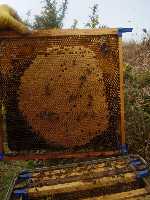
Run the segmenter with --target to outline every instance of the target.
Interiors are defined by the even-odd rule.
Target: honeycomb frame
[[[0,33],[0,62],[1,70],[0,74],[1,88],[1,104],[2,108],[0,134],[0,152],[4,152],[7,157],[24,159],[30,154],[34,159],[45,155],[45,158],[67,157],[65,158],[76,157],[94,155],[107,155],[118,152],[118,146],[125,143],[124,120],[123,70],[122,55],[122,42],[117,29],[96,29],[94,30],[51,30],[33,31],[32,35],[24,36],[20,36],[13,32],[4,32]],[[57,120],[56,129],[55,124],[45,123],[46,119],[48,122]],[[69,116],[65,122],[65,115],[59,115],[59,113],[65,113]],[[53,96],[54,103],[48,103]],[[60,127],[58,130],[58,117],[60,120]],[[64,95],[64,90],[70,94],[68,99],[68,94]],[[53,77],[55,85],[50,83]],[[72,134],[66,133],[68,128]],[[66,86],[66,82],[70,84],[70,87]],[[97,123],[100,118],[99,129]],[[80,87],[80,92],[75,90]],[[55,92],[48,88],[54,88]],[[49,108],[52,112],[46,112]],[[55,136],[55,130],[59,133]],[[106,147],[110,140],[110,146]],[[71,91],[66,91],[68,87]],[[6,127],[3,126],[5,120]],[[53,129],[53,132],[47,131]],[[104,148],[100,147],[104,144]],[[91,68],[94,69],[91,73]],[[85,104],[89,107],[84,107]],[[76,125],[75,120],[78,122]]]

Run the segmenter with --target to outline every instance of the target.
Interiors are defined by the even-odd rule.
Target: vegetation
[[[89,14],[89,22],[85,25],[89,28],[99,28],[99,24],[100,24],[99,20],[98,9],[98,4],[95,4],[91,9],[92,12],[90,16]]]
[[[31,13],[32,15],[31,11],[29,11],[26,13],[27,17],[24,21],[24,23],[33,29],[41,29],[58,28],[62,28],[63,26],[63,21],[65,17],[67,9],[68,1],[69,0],[64,0],[61,5],[58,6],[58,2],[55,0],[43,0],[42,3],[44,4],[41,11],[40,15],[35,15],[32,24],[30,21]],[[87,27],[85,28],[96,28],[105,27],[105,26],[100,24],[100,21],[98,11],[99,11],[98,4],[94,4],[92,8],[91,9],[91,14],[89,15],[89,19],[85,26]],[[72,29],[76,29],[78,24],[78,20],[76,19],[75,18],[71,27]]]
[[[129,145],[129,151],[134,153],[139,154],[145,158],[150,163],[150,64],[149,66],[150,60],[149,51],[150,41],[150,37],[147,35],[141,43],[137,44],[134,42],[125,43],[124,48],[124,60],[126,64],[125,83],[125,97],[126,119],[126,126],[127,142]]]
[[[41,29],[58,28],[62,28],[63,26],[63,21],[65,17],[66,12],[67,10],[68,0],[66,0],[62,1],[61,5],[58,5],[58,2],[55,0],[43,0],[42,2],[43,6],[40,15],[35,15],[34,18],[33,23],[30,22],[31,11],[28,11],[27,14],[27,20],[26,18],[25,23],[33,29]]]
[[[13,183],[12,182],[13,180],[20,171],[25,168],[29,168],[28,169],[33,167],[33,163],[31,166],[31,161],[29,162],[22,162],[18,161],[14,162],[9,161],[5,162],[0,161],[0,200],[6,199],[5,198],[6,194],[9,188]]]
[[[73,25],[71,27],[72,29],[76,29],[78,24],[78,20],[76,19],[74,19]]]

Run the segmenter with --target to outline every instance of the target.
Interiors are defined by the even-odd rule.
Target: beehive
[[[122,91],[123,81],[121,53],[120,49],[121,42],[117,29],[102,29],[98,30],[60,30],[34,31],[31,35],[25,36],[16,35],[16,33],[9,32],[0,34],[0,66],[1,88],[1,102],[2,106],[5,110],[2,117],[5,122],[6,126],[1,127],[2,131],[1,136],[1,149],[4,150],[4,146],[8,147],[9,151],[21,153],[23,151],[42,150],[50,152],[73,152],[94,150],[116,150],[119,142],[124,144],[123,115],[123,95]]]
[[[13,185],[10,186],[8,196],[7,194],[7,199],[14,200],[20,199],[37,200],[53,199],[56,200],[70,200],[74,199],[81,200],[121,200],[132,199],[136,200],[149,199],[150,195],[150,189],[149,172],[147,163],[141,157],[137,155],[128,155],[124,156],[118,156],[110,158],[97,159],[77,161],[73,163],[69,164],[63,162],[58,164],[54,166],[49,166],[31,170],[22,171],[18,176],[14,178]]]

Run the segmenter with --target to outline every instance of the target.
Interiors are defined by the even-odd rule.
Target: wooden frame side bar
[[[121,142],[120,140],[121,145],[124,144],[125,144],[125,139],[126,141],[125,134],[125,107],[124,92],[124,71],[123,56],[122,38],[122,37],[117,38],[119,39],[119,57],[120,73],[120,138]]]
[[[4,129],[3,128],[3,120],[2,107],[2,103],[0,100],[0,161],[2,158],[2,156],[4,152],[3,145]]]

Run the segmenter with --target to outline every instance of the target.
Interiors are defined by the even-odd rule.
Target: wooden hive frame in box
[[[122,28],[118,29],[75,30],[58,30],[34,31],[31,35],[25,36],[21,36],[11,32],[0,32],[0,71],[1,91],[0,96],[2,112],[0,114],[0,148],[1,158],[7,159],[40,159],[63,158],[79,158],[116,155],[122,151],[126,151],[125,146],[124,113],[124,92],[123,73],[122,50],[122,33],[132,31],[132,29]],[[110,142],[109,146],[106,144]]]
[[[145,196],[148,198],[150,193],[149,186],[150,186],[149,179],[149,171],[146,163],[140,156],[136,155],[127,155],[125,156],[120,156],[109,158],[97,159],[93,159],[89,161],[80,162],[76,162],[69,164],[59,164],[55,166],[40,168],[33,170],[26,170],[21,172],[18,176],[14,178],[13,183],[10,187],[7,196],[7,200],[18,200],[16,199],[32,200],[57,199],[61,200],[62,199],[73,200],[71,199],[94,200],[116,200],[135,199],[142,200]]]

